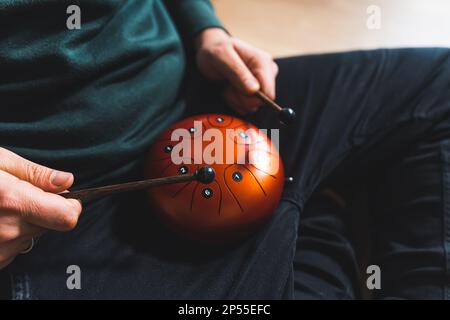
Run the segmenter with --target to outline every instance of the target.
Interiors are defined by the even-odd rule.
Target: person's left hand
[[[231,37],[223,30],[219,28],[211,28],[205,30],[197,36],[195,45],[197,50],[196,57],[197,64],[200,71],[206,78],[213,80],[227,80],[229,84],[226,87],[224,93],[227,103],[240,114],[244,114],[256,111],[263,103],[254,95],[259,89],[271,99],[275,99],[275,80],[278,73],[278,68],[271,55],[244,42],[235,38]]]

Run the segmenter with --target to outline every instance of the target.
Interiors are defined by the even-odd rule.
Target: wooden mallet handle
[[[202,167],[193,174],[189,174],[165,177],[161,178],[143,180],[125,183],[109,185],[100,187],[92,188],[69,192],[61,193],[59,195],[65,198],[69,198],[82,200],[95,197],[104,196],[117,193],[144,189],[157,186],[192,181],[199,181],[200,183],[207,184],[211,183],[215,177],[215,171],[210,167]]]

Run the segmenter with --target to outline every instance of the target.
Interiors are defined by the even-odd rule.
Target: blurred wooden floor
[[[212,0],[218,15],[232,34],[270,52],[277,57],[299,54],[385,47],[423,46],[450,46],[450,0]],[[370,5],[377,5],[381,11],[381,24],[379,30],[368,30],[366,23],[369,15],[366,11]]]

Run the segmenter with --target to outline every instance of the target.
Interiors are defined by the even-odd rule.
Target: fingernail
[[[259,89],[259,84],[256,80],[252,79],[247,79],[246,81],[245,79],[245,83],[244,81],[246,87],[250,90],[255,91]]]
[[[65,185],[68,181],[68,180],[72,178],[72,174],[70,173],[59,171],[54,171],[52,174],[51,178],[51,182],[54,186],[59,187]]]

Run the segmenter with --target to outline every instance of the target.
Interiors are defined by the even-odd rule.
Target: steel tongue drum
[[[210,174],[206,178],[191,180],[180,183],[163,185],[156,188],[149,188],[147,192],[151,206],[173,230],[191,239],[207,244],[222,244],[243,239],[263,224],[270,216],[275,209],[280,199],[284,183],[283,165],[277,149],[265,132],[251,124],[235,117],[219,114],[208,114],[191,117],[175,123],[164,132],[149,150],[146,163],[145,175],[147,179],[163,178],[169,176],[196,174]]]

